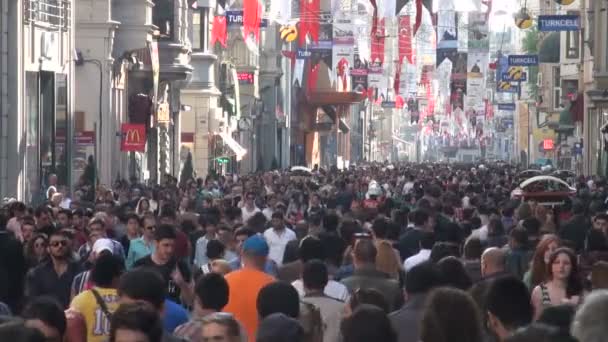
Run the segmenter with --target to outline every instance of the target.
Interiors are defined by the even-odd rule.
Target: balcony
[[[187,1],[187,6],[182,6],[184,1],[176,0],[154,0],[154,7],[152,13],[152,21],[156,28],[155,35],[158,39],[158,43],[160,67],[160,78],[164,81],[176,81],[189,79],[193,70],[190,60],[191,49],[189,40],[187,36],[189,7],[193,1]]]

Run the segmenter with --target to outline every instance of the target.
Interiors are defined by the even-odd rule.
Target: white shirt
[[[415,266],[426,261],[430,258],[431,250],[429,249],[421,249],[418,253],[408,258],[404,261],[404,268],[405,272],[409,271],[410,270]]]
[[[349,299],[349,292],[346,286],[339,282],[333,280],[329,280],[329,281],[324,289],[324,294],[329,297],[345,302]],[[305,296],[305,294],[303,282],[300,278],[291,284],[297,291],[301,298]]]
[[[265,216],[268,221],[271,221],[272,217],[272,215],[274,212],[274,210],[270,208],[266,208],[262,210],[262,212]]]
[[[402,190],[402,191],[403,194],[407,194],[411,192],[411,191],[414,187],[414,183],[410,181],[409,181],[407,182],[406,182]]]
[[[247,223],[247,221],[257,213],[262,211],[259,208],[255,207],[254,208],[252,211],[249,211],[246,206],[244,206],[241,208],[242,214],[242,221],[243,223]]]
[[[471,237],[478,238],[481,242],[487,241],[488,235],[488,228],[486,224],[478,229],[472,231],[471,236]]]
[[[281,266],[283,262],[283,258],[285,249],[288,242],[297,238],[295,232],[288,228],[284,228],[284,230],[279,233],[273,228],[268,228],[264,233],[264,237],[269,246],[269,253],[268,258],[272,260],[279,266]]]

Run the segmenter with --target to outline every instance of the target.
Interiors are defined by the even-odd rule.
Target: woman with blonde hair
[[[377,251],[376,262],[376,266],[377,270],[388,274],[391,278],[399,281],[402,287],[404,282],[403,270],[401,267],[400,259],[390,243],[385,240],[376,240],[375,244]]]

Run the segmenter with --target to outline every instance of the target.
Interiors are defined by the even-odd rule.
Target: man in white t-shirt
[[[425,232],[421,235],[419,244],[420,246],[420,251],[416,254],[410,257],[405,260],[403,266],[406,273],[410,270],[415,266],[428,260],[429,260],[432,248],[435,242],[434,233],[429,232]]]
[[[262,211],[260,209],[256,207],[255,202],[256,195],[252,192],[248,192],[245,197],[244,205],[241,209],[242,213],[242,221],[243,223],[247,223],[247,221],[257,213]]]
[[[283,260],[284,252],[288,242],[297,238],[295,232],[285,226],[283,212],[276,212],[272,214],[272,219],[271,221],[272,227],[268,229],[264,232],[264,236],[269,246],[270,250],[268,258],[274,261],[278,266],[282,266]]]

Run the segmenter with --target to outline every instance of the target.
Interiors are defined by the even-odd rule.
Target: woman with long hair
[[[420,324],[420,342],[479,342],[483,341],[482,332],[482,323],[481,316],[476,304],[468,293],[461,290],[450,288],[439,288],[432,291],[427,300]]]
[[[48,241],[48,237],[43,234],[37,234],[31,239],[27,242],[25,248],[25,257],[29,268],[32,268],[40,264],[48,255],[47,251]]]
[[[149,199],[145,197],[141,197],[138,202],[135,211],[137,215],[143,218],[146,214],[152,214],[152,212]]]
[[[529,289],[533,289],[536,286],[546,280],[547,272],[547,267],[550,255],[558,248],[561,247],[561,240],[555,235],[550,234],[542,237],[534,252],[530,269],[525,274],[523,279]]]
[[[544,308],[562,304],[570,304],[577,305],[580,301],[583,289],[579,277],[576,254],[569,248],[559,248],[550,255],[547,267],[547,279],[533,289],[532,296],[532,301],[535,311],[535,318],[539,318]]]
[[[387,274],[393,279],[398,280],[403,285],[404,280],[402,274],[403,274],[403,270],[401,266],[400,259],[396,252],[393,248],[391,244],[386,240],[376,240],[376,243],[375,243],[377,251],[376,262],[376,269]]]

